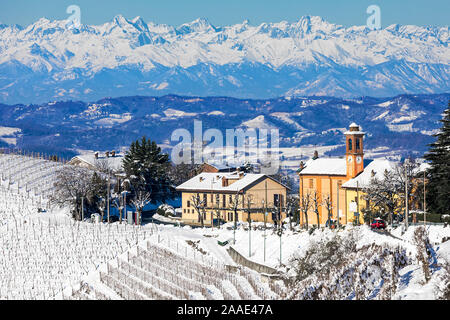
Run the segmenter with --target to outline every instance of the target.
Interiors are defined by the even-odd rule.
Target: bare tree
[[[292,221],[295,215],[296,216],[298,217],[299,213],[299,198],[296,196],[298,195],[288,195],[286,201],[286,212],[289,217],[290,230],[294,230],[293,229]]]
[[[317,227],[320,228],[320,224],[319,207],[322,205],[320,199],[319,199],[317,191],[314,191],[312,195],[312,206],[313,210],[316,215],[317,219]]]
[[[151,196],[149,192],[141,191],[137,191],[134,198],[130,201],[135,208],[137,213],[137,219],[136,223],[141,225],[141,220],[142,212],[144,208],[151,200]]]
[[[106,207],[106,200],[104,198],[100,198],[99,204],[99,208],[98,206],[101,216],[101,221],[103,222],[105,210],[106,210],[105,205]]]
[[[112,200],[112,204],[119,212],[119,223],[122,223],[122,219],[124,208],[123,202],[124,202],[123,198],[121,193],[116,193],[115,195],[114,193]]]
[[[413,158],[409,158],[402,162],[396,164],[393,170],[393,175],[397,182],[399,186],[399,195],[402,200],[401,204],[402,208],[406,208],[406,196],[410,201],[411,197],[417,197],[417,192],[413,192],[418,189],[414,187],[414,183],[415,179],[414,178],[418,171],[419,163]],[[406,184],[408,185],[407,189],[408,191],[408,195],[406,195],[405,188]],[[405,212],[405,220],[406,218],[406,209]],[[419,194],[422,193],[420,189]]]
[[[271,203],[269,205],[270,210],[272,214],[273,219],[275,226],[274,225],[274,230],[281,227],[281,211],[279,206],[275,204]]]
[[[251,228],[251,212],[252,208],[251,208],[254,203],[253,200],[253,196],[252,194],[248,194],[245,198],[245,210],[247,213],[247,218],[249,225],[250,230]]]
[[[302,195],[300,198],[300,209],[305,218],[306,226],[306,230],[308,230],[308,214],[312,204],[311,203],[311,196],[309,192],[305,195]]]
[[[108,175],[112,173],[113,171],[111,166],[109,162],[105,159],[96,159],[94,162],[95,171],[101,172]]]
[[[174,165],[173,162],[169,168],[167,173],[171,181],[176,185],[178,185],[190,179],[200,173],[201,173],[201,165],[197,164],[185,164],[183,163]]]
[[[221,217],[220,204],[220,195],[218,194],[216,194],[215,197],[216,204],[215,209],[216,216],[218,220],[218,227],[220,230],[220,221]]]
[[[369,201],[372,206],[382,211],[384,210],[389,216],[391,226],[393,222],[394,213],[398,212],[402,207],[402,199],[399,195],[403,192],[404,189],[398,177],[396,177],[392,171],[385,170],[382,178],[377,178],[374,174],[367,186],[362,189],[365,194],[365,199]]]
[[[82,202],[82,198],[84,198],[86,202],[85,202],[88,206],[92,201],[92,197],[94,192],[92,182],[93,172],[87,169],[75,166],[67,165],[58,171],[56,181],[54,185],[55,187],[55,192],[50,200],[53,203],[61,206],[65,205],[69,205],[74,208],[73,217],[78,220],[81,220]]]
[[[327,194],[323,199],[322,205],[327,211],[328,216],[327,217],[327,222],[329,227],[331,228],[332,216],[332,208],[333,208],[332,204],[332,200],[330,194]]]
[[[237,193],[231,196],[230,195],[229,210],[233,211],[234,217],[234,232],[237,228],[237,226],[238,214],[239,206],[243,207],[244,205],[243,201],[242,200],[241,196],[238,191]]]
[[[196,195],[192,195],[190,199],[191,202],[197,212],[199,220],[200,220],[202,228],[203,226],[204,228],[204,216],[206,203],[205,199],[201,199],[200,195],[198,192]]]

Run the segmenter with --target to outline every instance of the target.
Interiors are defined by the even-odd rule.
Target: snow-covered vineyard
[[[1,185],[3,189],[9,190],[13,193],[21,194],[34,201],[38,200],[47,202],[48,197],[52,194],[54,183],[59,170],[63,165],[58,162],[50,161],[37,157],[37,158],[12,154],[0,154]],[[40,203],[41,205],[45,203]]]
[[[420,226],[412,226],[407,230],[399,227],[387,233],[375,233],[366,226],[349,227],[340,230],[318,229],[309,231],[286,227],[281,238],[272,230],[263,230],[261,224],[254,223],[251,232],[244,222],[234,234],[230,223],[218,228],[195,228],[151,223],[141,226],[113,223],[98,223],[78,222],[68,217],[68,209],[59,209],[51,206],[48,199],[53,192],[52,188],[59,163],[17,155],[0,154],[1,186],[0,191],[0,299],[434,299],[448,297],[450,285],[450,228],[439,225],[426,226],[427,234],[418,240]],[[237,264],[229,254],[230,245],[246,259],[277,270],[277,275],[265,275]],[[234,236],[237,243],[231,243]]]

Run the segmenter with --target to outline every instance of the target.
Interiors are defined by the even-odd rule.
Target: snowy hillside
[[[238,99],[226,97],[193,97],[169,95],[160,97],[142,96],[107,98],[93,102],[69,101],[54,101],[38,105],[0,105],[0,147],[15,148],[62,155],[69,157],[79,154],[79,150],[118,150],[145,135],[155,141],[170,153],[170,146],[176,145],[179,141],[171,142],[171,136],[175,129],[184,128],[193,133],[193,120],[202,120],[203,132],[212,128],[221,130],[224,136],[226,129],[279,128],[281,153],[285,165],[297,167],[301,158],[309,158],[316,148],[322,154],[327,151],[341,157],[345,152],[343,135],[350,123],[355,122],[367,133],[364,146],[366,155],[370,158],[410,154],[420,157],[427,149],[427,145],[435,140],[432,135],[440,128],[441,115],[450,100],[450,94],[435,95],[404,95],[382,98],[363,97],[356,99],[349,99],[330,97],[312,97],[261,99]]]
[[[264,232],[262,223],[254,223],[250,233],[247,223],[240,223],[235,233],[230,222],[219,229],[180,227],[176,224],[164,225],[149,223],[142,226],[81,222],[69,219],[69,208],[55,208],[48,200],[53,191],[55,175],[62,165],[48,160],[20,155],[0,154],[1,185],[0,190],[0,299],[242,299],[246,300],[277,299],[439,299],[450,293],[450,227],[439,225],[427,226],[423,243],[416,241],[416,232],[421,226],[412,226],[405,232],[403,227],[389,228],[388,233],[373,232],[366,226],[355,227],[348,225],[342,230],[319,229],[309,231],[289,228],[286,223],[281,239],[270,227]],[[270,278],[237,263],[230,255],[230,246],[245,259],[277,270],[276,278]],[[320,272],[331,267],[331,273]],[[329,252],[322,248],[336,248]],[[424,264],[420,255],[427,257]]]
[[[65,299],[248,299],[367,299],[371,300],[386,299],[442,299],[443,290],[450,290],[450,271],[450,228],[441,226],[427,226],[430,245],[429,269],[431,273],[429,281],[425,281],[423,269],[417,258],[418,249],[414,241],[414,232],[420,226],[411,226],[406,233],[399,227],[386,234],[371,231],[367,226],[353,227],[348,225],[345,230],[336,231],[325,229],[312,232],[285,229],[282,238],[282,263],[280,267],[280,237],[270,229],[266,233],[266,251],[265,258],[262,224],[251,232],[251,246],[249,246],[249,233],[245,222],[236,230],[236,244],[232,244],[233,234],[230,222],[219,229],[193,229],[189,227],[159,226],[158,231],[135,247],[82,278],[80,284],[58,296]],[[336,261],[319,251],[309,267],[316,270],[300,281],[294,280],[299,277],[298,261],[310,254],[311,249],[322,243],[331,247],[335,239],[339,239],[338,245],[342,247],[351,246],[350,261],[333,267],[326,281],[336,286],[333,292],[323,286],[320,271],[326,265],[333,265]],[[271,279],[234,262],[228,253],[230,245],[244,257],[258,263],[278,269],[278,276]],[[230,241],[226,246],[219,246],[218,241]],[[311,272],[304,269],[300,273]]]
[[[450,69],[449,28],[392,25],[374,32],[363,26],[343,27],[314,16],[305,16],[294,22],[263,23],[255,27],[247,21],[235,25],[219,27],[213,26],[204,18],[177,27],[146,22],[140,16],[130,20],[120,15],[105,24],[96,26],[83,25],[78,29],[67,29],[65,20],[53,21],[43,18],[28,26],[0,25],[0,101],[7,103],[40,103],[56,99],[95,100],[105,96],[178,94],[187,95],[220,95],[250,98],[264,98],[277,96],[322,95],[346,97],[370,96],[391,96],[403,93],[437,93],[448,92],[450,87]]]
[[[69,218],[69,210],[55,208],[48,201],[53,192],[53,183],[61,164],[46,160],[18,155],[8,155],[0,154],[0,170],[1,174],[0,199],[0,299],[49,299],[61,291],[79,283],[82,276],[123,252],[151,233],[151,229],[143,230],[124,225],[106,226],[83,223],[78,223]]]

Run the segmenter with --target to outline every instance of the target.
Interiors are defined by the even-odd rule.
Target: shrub
[[[441,271],[435,286],[435,293],[436,299],[443,300],[450,300],[450,264],[447,260],[442,267]]]
[[[290,294],[287,298],[292,299],[365,299],[377,297],[381,299],[391,299],[396,290],[399,276],[397,271],[410,262],[405,249],[398,247],[392,247],[388,245],[379,245],[375,244],[367,245],[361,248],[356,248],[356,240],[357,234],[352,232],[349,237],[343,238],[336,235],[331,240],[324,240],[313,244],[302,257],[291,261],[295,264],[296,280],[289,288]]]
[[[172,217],[175,216],[175,209],[171,206],[166,204],[162,204],[157,208],[156,213],[162,216],[168,217]]]
[[[416,257],[419,263],[421,264],[423,272],[424,272],[425,282],[428,282],[431,277],[430,269],[430,265],[429,265],[431,257],[431,245],[428,236],[428,234],[425,228],[421,226],[415,229],[414,232],[413,243],[415,244],[417,251]]]

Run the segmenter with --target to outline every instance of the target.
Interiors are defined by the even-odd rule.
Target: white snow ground
[[[325,239],[330,239],[337,233],[343,238],[356,234],[357,248],[370,244],[386,245],[404,248],[411,260],[410,264],[400,270],[398,287],[393,299],[435,299],[437,287],[446,271],[440,266],[450,259],[450,241],[442,241],[450,236],[450,227],[432,225],[427,227],[430,241],[433,247],[432,279],[425,284],[422,270],[415,258],[416,248],[412,242],[413,234],[417,226],[411,226],[405,233],[401,227],[391,230],[391,235],[375,233],[366,226],[348,226],[343,230],[318,229],[311,233],[304,231],[290,231],[287,224],[281,239],[281,267],[280,262],[280,237],[267,229],[264,243],[264,230],[253,230],[249,232],[246,223],[241,224],[236,232],[236,243],[220,246],[217,242],[234,238],[232,224],[223,225],[221,229],[181,227],[174,225],[150,224],[138,227],[115,223],[109,225],[74,222],[68,217],[68,209],[53,209],[48,205],[47,198],[51,193],[55,169],[53,162],[21,156],[0,155],[0,251],[0,299],[38,299],[67,298],[124,299],[173,298],[186,297],[192,299],[243,299],[282,298],[275,284],[262,281],[259,275],[247,269],[243,269],[237,273],[228,272],[227,265],[236,266],[226,250],[230,245],[249,260],[285,271],[293,257],[302,256],[313,243]],[[219,272],[219,282],[208,276],[210,272]],[[37,213],[39,208],[47,208],[47,212]],[[261,227],[262,223],[252,223],[257,227]],[[378,299],[376,293],[369,298]],[[150,265],[152,271],[145,270]]]

